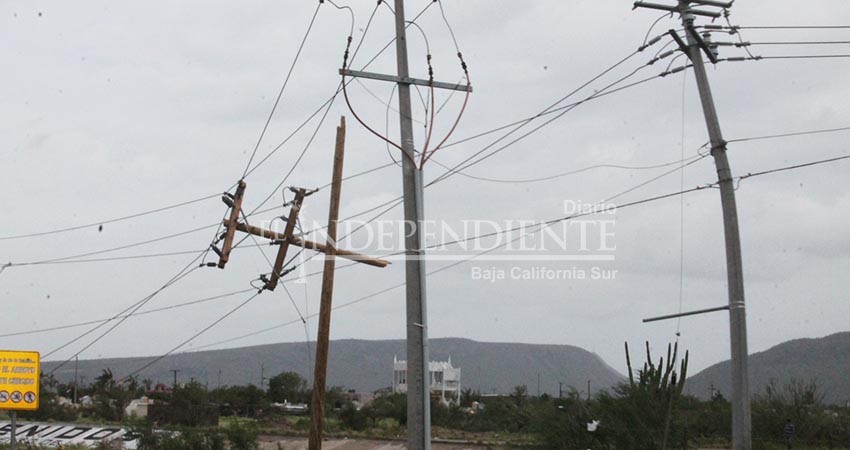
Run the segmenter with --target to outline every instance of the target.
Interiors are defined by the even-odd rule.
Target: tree
[[[210,394],[212,400],[220,404],[220,410],[222,415],[237,415],[249,417],[256,417],[263,410],[267,403],[265,397],[264,392],[254,385],[246,386],[227,386],[213,390]]]
[[[518,385],[513,388],[511,395],[510,394],[518,406],[522,406],[525,402],[527,395],[528,390],[526,385]]]
[[[273,377],[269,380],[268,397],[270,401],[283,403],[288,401],[294,403],[305,402],[309,399],[306,380],[298,374],[294,372],[284,372]]]
[[[138,395],[139,386],[135,379],[131,377],[119,383],[115,380],[111,369],[107,368],[102,370],[101,376],[97,376],[93,385],[94,395],[94,403],[92,407],[92,412],[97,416],[105,420],[112,421],[121,421],[124,417],[124,409],[129,403],[131,399]]]

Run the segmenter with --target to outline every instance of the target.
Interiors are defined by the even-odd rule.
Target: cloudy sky
[[[240,179],[318,2],[147,2],[143,3],[30,1],[0,3],[0,57],[4,67],[0,95],[0,168],[5,191],[0,200],[0,239],[94,223],[221,193]],[[616,369],[625,372],[622,343],[665,345],[679,330],[695,371],[729,357],[727,314],[723,313],[645,325],[642,318],[727,303],[721,215],[718,191],[707,190],[616,211],[614,261],[470,261],[432,275],[428,285],[430,336],[576,345],[597,353]],[[464,220],[547,220],[564,215],[564,201],[593,203],[636,187],[677,167],[635,168],[667,164],[694,155],[707,138],[691,71],[661,78],[588,102],[484,161],[426,189],[426,216],[441,223],[456,224]],[[446,0],[443,6],[468,64],[475,89],[453,142],[534,115],[636,50],[660,12],[631,9],[631,2]],[[850,197],[846,190],[849,162],[839,162],[744,180],[737,191],[745,269],[750,351],[761,351],[786,340],[847,331],[850,254]],[[67,232],[0,241],[0,263],[14,263],[0,274],[4,334],[109,318],[150,295],[188,264],[211,240],[215,228],[85,257],[74,256],[144,242],[217,223],[226,208],[216,197],[168,211]],[[320,126],[321,112],[275,152],[270,153],[336,91],[350,14],[326,3],[318,8],[315,23],[253,163],[272,155],[247,177],[246,209],[280,206],[251,220],[263,223],[286,212],[277,186],[307,148],[285,186],[323,187],[330,178],[335,127],[341,115],[348,116],[346,175],[391,163],[385,144],[357,124],[340,95]],[[850,60],[838,58],[727,62],[708,69],[724,132],[728,140],[850,126]],[[154,355],[167,351],[247,299],[246,293],[130,319],[81,354],[81,358]],[[293,324],[218,347],[305,340],[305,331],[285,291],[263,294],[184,348],[189,350],[295,320]],[[846,132],[730,143],[729,158],[738,175],[850,154]],[[159,308],[250,288],[249,282],[270,267],[248,240],[225,269],[199,268],[153,298],[141,310]],[[335,311],[331,338],[404,338],[404,295],[399,288]],[[850,3],[840,0],[736,3],[730,20],[741,26],[846,24]],[[399,197],[402,171],[390,166],[344,183],[342,218]],[[341,0],[354,9],[354,45],[363,44],[353,66],[360,68],[392,38],[394,17],[389,8],[380,7],[366,30],[375,2]],[[371,127],[398,137],[391,84],[367,80],[350,84],[349,94],[355,110]],[[351,267],[337,273],[335,304],[341,305],[402,282],[404,265],[398,261],[389,268]],[[451,37],[434,4],[417,21],[428,40],[437,80],[457,83],[462,77]],[[616,198],[617,205],[710,183],[717,178],[709,157]],[[614,280],[527,280],[473,280],[476,269],[616,269]],[[47,354],[88,330],[92,326],[0,338],[0,347],[34,349]],[[502,136],[497,132],[441,150],[424,168],[429,181]],[[753,42],[850,40],[850,30],[743,30],[743,39]],[[567,100],[581,100],[647,63],[669,39],[664,39]],[[752,45],[755,55],[850,54],[849,45]],[[317,312],[320,277],[286,285],[303,316]],[[437,104],[447,103],[436,118],[434,136],[445,136],[462,104],[462,94],[435,93]],[[414,76],[428,77],[423,33],[410,28],[410,61]],[[309,224],[326,221],[328,188],[309,198],[302,215]],[[105,326],[48,357],[67,359],[105,330]],[[368,69],[393,74],[396,56],[390,47]],[[423,145],[426,114],[414,92],[417,148]],[[640,70],[623,85],[662,73],[673,57]],[[534,183],[516,183],[599,165],[634,168],[602,167]],[[666,17],[648,34],[652,37],[680,25]],[[174,253],[178,255],[90,262],[80,260]],[[431,2],[407,1],[409,18]],[[721,57],[746,56],[741,48],[721,47]],[[304,264],[306,274],[321,270],[321,257]],[[428,261],[428,270],[440,269],[456,261]],[[716,33],[714,41],[730,42],[736,37]],[[400,207],[383,218],[400,219]],[[22,264],[70,257],[50,264]]]

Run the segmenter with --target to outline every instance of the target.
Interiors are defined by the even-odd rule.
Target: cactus
[[[642,369],[637,372],[637,381],[634,373],[629,352],[628,343],[625,344],[626,360],[629,373],[629,385],[632,398],[645,398],[649,402],[646,406],[653,411],[664,411],[663,423],[663,437],[661,441],[661,449],[666,448],[674,406],[677,400],[681,397],[686,379],[689,354],[686,350],[684,357],[679,363],[678,372],[676,368],[676,362],[678,358],[678,344],[668,344],[666,358],[661,356],[656,365],[653,361],[650,349],[649,342],[645,342],[646,360]]]
[[[688,351],[680,362],[678,373],[676,369],[676,361],[678,357],[678,344],[668,344],[666,360],[662,355],[659,360],[657,365],[653,362],[648,341],[646,343],[646,353],[647,359],[642,369],[637,372],[637,383],[634,376],[628,343],[625,344],[626,359],[629,375],[630,388],[646,390],[652,398],[669,398],[681,395],[686,377],[689,355]]]

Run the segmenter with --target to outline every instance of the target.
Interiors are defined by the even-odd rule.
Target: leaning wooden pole
[[[323,275],[315,364],[311,411],[312,417],[308,448],[310,450],[320,450],[322,446],[322,433],[329,347],[329,338],[335,266],[337,229],[343,169],[345,138],[345,119],[343,116],[337,130],[327,234],[327,247]]]

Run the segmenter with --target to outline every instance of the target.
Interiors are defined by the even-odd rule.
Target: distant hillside
[[[781,384],[795,378],[804,381],[814,380],[825,395],[825,400],[830,403],[843,404],[850,401],[850,347],[850,331],[815,339],[801,339],[785,342],[762,352],[751,355],[749,361],[752,394],[762,392],[771,379],[775,379]],[[708,397],[712,385],[728,398],[731,392],[730,381],[730,361],[724,361],[708,368],[688,379],[685,389],[702,398]]]
[[[584,391],[590,379],[592,392],[612,386],[624,378],[596,355],[577,347],[562,345],[540,345],[505,343],[487,343],[455,338],[430,339],[431,360],[451,360],[454,365],[462,369],[462,386],[487,392],[507,393],[516,385],[526,385],[530,394],[536,394],[539,380],[541,392],[558,395],[559,382],[564,383],[564,390],[571,386]],[[181,382],[194,379],[213,388],[218,385],[220,375],[222,385],[260,384],[262,362],[265,377],[269,378],[283,371],[294,371],[312,381],[312,360],[315,350],[313,344],[308,351],[305,343],[283,343],[268,345],[178,354],[164,359],[139,375],[139,380],[148,379],[169,384],[173,381],[172,369],[179,370],[178,377]],[[329,386],[342,386],[360,391],[371,391],[391,386],[393,358],[397,356],[402,360],[405,356],[405,342],[401,340],[368,341],[360,340],[331,341],[328,380]],[[106,368],[110,368],[116,377],[122,377],[148,362],[152,358],[123,358],[79,361],[79,375],[83,383],[89,383]],[[74,378],[74,363],[70,362],[54,374],[63,382]],[[56,366],[56,362],[43,362],[43,369],[48,370]]]

